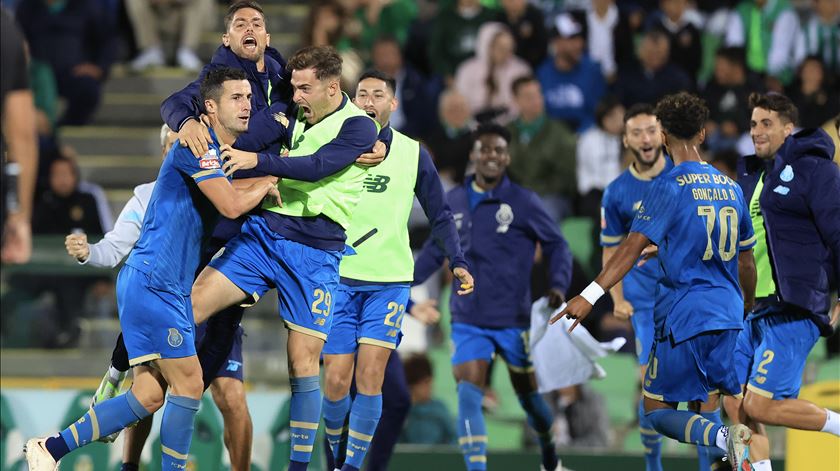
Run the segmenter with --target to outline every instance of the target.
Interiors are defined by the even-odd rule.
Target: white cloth
[[[555,311],[550,308],[546,297],[542,297],[533,303],[531,313],[530,344],[539,392],[544,393],[566,387],[584,383],[592,379],[600,379],[606,377],[606,372],[597,364],[596,360],[618,350],[626,343],[626,339],[619,337],[609,342],[602,343],[595,340],[583,326],[579,325],[569,334],[568,329],[574,321],[564,318],[553,325],[548,325],[548,319],[566,307],[565,303]]]
[[[579,137],[577,145],[577,162],[576,169],[579,194],[584,195],[593,189],[604,190],[608,184],[621,174],[621,159],[622,145],[620,136],[610,134],[596,126],[592,126]]]
[[[613,31],[618,23],[619,17],[619,11],[617,5],[611,4],[608,9],[605,16],[602,18],[598,16],[593,7],[588,9],[586,16],[588,31],[588,50],[591,57],[600,64],[602,72],[605,77],[609,77],[616,73],[617,66],[615,61],[614,52],[614,40]]]
[[[139,185],[134,190],[134,195],[128,202],[119,215],[113,229],[105,234],[104,238],[95,244],[91,244],[89,258],[83,263],[98,267],[116,267],[130,252],[139,238],[146,210],[156,182],[151,182]]]

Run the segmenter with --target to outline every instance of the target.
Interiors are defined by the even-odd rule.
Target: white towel
[[[583,326],[578,325],[572,333],[567,333],[574,320],[563,318],[553,325],[548,325],[548,320],[565,307],[565,303],[555,311],[550,308],[546,296],[533,303],[531,313],[530,346],[536,374],[539,392],[545,393],[561,388],[584,383],[591,379],[600,379],[606,376],[605,371],[594,361],[620,349],[625,344],[626,339],[618,337],[609,342],[601,343],[594,339]]]

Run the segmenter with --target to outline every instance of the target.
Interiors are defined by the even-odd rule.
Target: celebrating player
[[[701,160],[698,149],[705,136],[704,125],[709,112],[701,100],[687,93],[666,96],[657,105],[655,113],[664,131],[666,148],[676,167],[654,180],[643,200],[629,233],[596,279],[560,313],[552,319],[552,323],[564,315],[576,319],[572,329],[589,314],[595,302],[630,271],[647,245],[653,243],[659,247],[658,260],[662,268],[664,292],[657,293],[656,317],[665,322],[657,328],[655,341],[644,379],[645,413],[655,430],[673,439],[697,445],[716,446],[727,451],[733,470],[740,470],[750,462],[749,446],[751,435],[747,427],[738,424],[729,430],[719,421],[714,421],[695,413],[716,389],[725,394],[740,395],[740,388],[731,355],[741,326],[744,305],[752,305],[753,294],[747,285],[744,297],[739,286],[738,268],[753,266],[752,246],[755,240],[743,194],[737,184]],[[681,411],[676,409],[679,402],[688,402],[692,411]]]
[[[471,157],[476,166],[476,175],[446,194],[453,211],[461,242],[472,271],[476,276],[475,292],[470,296],[452,296],[450,302],[452,317],[452,339],[455,349],[452,359],[454,374],[457,381],[459,442],[468,470],[486,470],[487,435],[481,405],[489,367],[495,353],[499,352],[507,364],[514,389],[531,425],[538,434],[542,455],[542,466],[546,470],[562,469],[556,454],[551,433],[552,416],[541,396],[537,392],[534,371],[529,352],[530,294],[530,278],[536,245],[540,244],[550,267],[549,304],[555,308],[560,306],[570,282],[572,259],[567,244],[536,194],[511,182],[505,173],[511,158],[507,149],[510,137],[506,128],[496,125],[482,125],[476,130],[474,147]],[[432,240],[426,242],[417,260],[414,275],[414,283],[421,283],[439,268],[447,254]],[[461,280],[454,279],[453,292],[460,291]]]
[[[98,404],[55,437],[29,439],[24,450],[30,470],[54,470],[63,455],[150,415],[163,406],[167,383],[170,389],[161,426],[162,464],[163,469],[186,466],[195,417],[203,390],[200,365],[195,350],[193,322],[190,310],[190,294],[195,271],[198,267],[202,245],[214,227],[219,214],[234,218],[248,211],[268,194],[280,197],[272,177],[240,180],[235,189],[221,170],[221,145],[230,143],[247,128],[250,114],[251,88],[242,70],[222,69],[206,74],[201,89],[211,126],[212,147],[201,159],[194,158],[188,150],[174,144],[163,164],[144,221],[140,239],[117,279],[117,294],[121,325],[131,365],[135,367],[133,387],[125,394]]]

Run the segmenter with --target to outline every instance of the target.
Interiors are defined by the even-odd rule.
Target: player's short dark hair
[[[478,126],[473,133],[473,142],[478,141],[481,136],[488,135],[497,135],[503,138],[508,145],[511,140],[511,134],[507,128],[499,124],[492,122],[485,122]]]
[[[796,125],[798,121],[798,110],[790,98],[782,94],[774,92],[770,92],[765,94],[754,92],[749,97],[748,103],[751,111],[756,108],[760,108],[771,111],[776,111],[781,120],[784,124],[791,123]]]
[[[235,14],[240,10],[246,8],[250,8],[259,12],[265,23],[265,15],[262,7],[258,2],[251,0],[234,1],[229,7],[227,12],[224,17],[224,27],[226,32],[228,30]]]
[[[526,85],[533,82],[538,82],[534,76],[530,75],[524,75],[526,76],[521,76],[517,78],[512,82],[511,89],[513,95],[516,95],[522,86]]]
[[[243,70],[229,67],[212,68],[205,76],[200,85],[200,93],[202,100],[213,100],[218,102],[220,100],[224,82],[234,80],[247,80],[247,76]]]
[[[396,79],[388,74],[376,69],[368,69],[359,77],[358,81],[359,83],[363,80],[370,78],[383,81],[393,94],[396,94]]]
[[[334,48],[329,46],[308,46],[297,51],[289,60],[286,67],[289,71],[310,69],[314,69],[317,80],[324,80],[328,78],[340,78],[342,71],[342,58]]]
[[[740,47],[720,47],[715,53],[715,57],[721,58],[741,67],[744,68],[746,67],[745,56],[745,52],[744,48]]]
[[[655,116],[655,112],[653,106],[647,103],[636,103],[628,108],[625,112],[623,119],[623,123],[626,124],[631,119],[637,116],[642,115],[646,115]]]
[[[406,381],[409,386],[417,384],[424,380],[431,378],[433,375],[433,370],[431,362],[425,354],[421,353],[416,353],[403,360],[403,367],[406,377]]]
[[[687,92],[680,92],[675,94],[667,95],[658,102],[655,109],[655,113],[666,133],[685,140],[690,139],[697,135],[705,125],[709,115],[709,110],[702,99]]]

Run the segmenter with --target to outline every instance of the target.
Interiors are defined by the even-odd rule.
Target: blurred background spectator
[[[593,61],[586,52],[586,44],[584,32],[580,23],[569,14],[562,14],[557,17],[553,25],[550,48],[552,53],[537,70],[537,76],[541,84],[545,98],[547,111],[550,116],[565,122],[573,131],[583,132],[593,124],[595,107],[606,91],[606,86],[599,64]]]
[[[813,7],[802,26],[801,33],[797,39],[796,59],[800,61],[807,56],[814,56],[819,58],[824,65],[828,76],[834,77],[836,82],[840,72],[840,2],[833,0],[812,0]]]
[[[629,107],[637,103],[656,103],[659,99],[668,94],[683,90],[693,91],[693,82],[683,70],[673,63],[669,62],[670,46],[668,36],[660,30],[653,29],[646,32],[639,43],[637,51],[639,62],[638,66],[624,69],[620,72],[616,87],[616,92],[624,105]]]
[[[105,225],[100,217],[96,199],[91,193],[82,191],[79,187],[80,178],[78,169],[74,161],[66,157],[57,157],[50,165],[48,189],[39,196],[36,202],[33,220],[33,234],[64,235],[77,230],[92,234],[103,234]]]
[[[474,124],[470,114],[467,99],[457,91],[452,88],[441,93],[439,104],[439,123],[427,138],[426,142],[433,157],[441,178],[451,183],[462,182],[465,174],[473,141],[471,134]]]
[[[702,37],[701,32],[702,18],[696,10],[689,9],[689,0],[660,0],[660,10],[650,16],[646,28],[659,30],[667,35],[669,42],[669,62],[679,67],[688,75],[690,80],[695,81],[699,75],[702,59]]]
[[[411,398],[411,407],[400,438],[401,443],[432,445],[455,445],[458,437],[455,427],[455,419],[444,403],[432,396],[434,378],[432,365],[426,354],[421,353],[411,355],[403,361],[405,374]]]
[[[525,60],[531,68],[537,68],[545,58],[547,51],[548,39],[544,16],[540,9],[526,0],[501,0],[501,7],[496,20],[508,26],[514,37],[516,45],[516,55]]]
[[[112,21],[93,0],[28,0],[18,5],[16,17],[30,46],[32,57],[50,65],[54,71],[59,93],[67,102],[66,110],[58,121],[59,125],[80,125],[90,122],[99,103],[103,83],[115,58],[116,41]]]
[[[149,67],[166,65],[168,54],[164,51],[162,33],[171,38],[176,39],[177,48],[174,55],[176,64],[183,69],[194,72],[200,70],[203,64],[196,54],[201,35],[215,19],[212,0],[124,0],[140,53],[131,63],[131,68],[136,71],[141,71]]]
[[[508,123],[517,113],[516,104],[512,98],[511,85],[515,79],[531,73],[530,67],[524,60],[514,55],[515,44],[513,36],[508,28],[501,23],[489,22],[481,26],[475,47],[475,57],[467,60],[458,67],[454,83],[455,89],[466,98],[471,114],[481,121],[494,119],[503,124]]]
[[[742,48],[724,47],[716,52],[713,78],[706,86],[701,95],[705,99],[710,111],[709,120],[706,126],[707,134],[706,145],[713,151],[734,148],[739,137],[749,130],[750,111],[748,105],[748,98],[750,93],[763,88],[760,81],[754,80],[750,81],[744,61],[744,52]]]
[[[431,66],[434,72],[444,78],[447,85],[451,85],[458,66],[475,52],[479,27],[486,22],[493,20],[495,13],[481,5],[480,0],[457,0],[453,6],[441,9],[436,18],[432,29],[428,53]]]
[[[787,95],[792,99],[800,114],[800,122],[798,123],[801,127],[810,128],[820,127],[840,111],[840,95],[838,95],[837,89],[832,87],[830,78],[826,74],[825,67],[818,56],[808,56],[801,64],[798,69],[798,73],[794,81],[787,91]],[[840,48],[840,43],[835,47]]]
[[[606,80],[611,83],[615,81],[618,69],[618,65],[627,66],[635,61],[633,49],[633,33],[638,26],[631,25],[630,17],[617,6],[614,0],[593,0],[585,10],[578,13],[578,17],[585,17],[584,25],[587,32],[587,43],[590,56],[600,64],[602,73]]]

